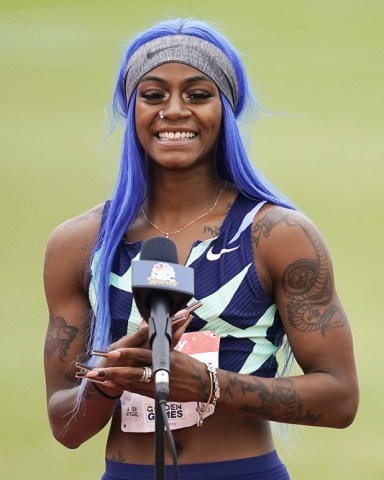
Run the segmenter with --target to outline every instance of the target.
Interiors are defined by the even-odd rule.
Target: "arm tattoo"
[[[258,405],[246,403],[242,405],[238,410],[259,416],[274,421],[279,421],[287,423],[309,424],[313,425],[317,423],[322,415],[320,414],[315,415],[310,410],[304,411],[303,404],[294,387],[294,382],[290,379],[275,379],[270,390],[260,379],[254,378],[250,381],[240,379],[228,371],[228,380],[227,387],[223,390],[223,394],[228,397],[233,397],[233,391],[235,388],[239,389],[244,396],[248,394],[257,394]]]
[[[192,364],[191,365],[192,367],[195,372],[194,378],[198,381],[198,387],[197,389],[201,398],[208,398],[209,396],[209,386],[210,388],[208,377],[207,379],[207,374],[203,373],[197,368]]]
[[[323,263],[326,259],[320,257],[316,260],[300,260],[289,265],[284,273],[283,280],[284,287],[287,295],[291,300],[287,305],[289,322],[295,328],[303,332],[321,331],[322,335],[325,336],[327,330],[345,325],[345,318],[343,313],[337,305],[329,305],[332,294],[332,289],[329,276]],[[320,307],[328,307],[323,309]]]
[[[252,238],[258,248],[260,241],[261,237],[268,238],[270,234],[274,227],[285,221],[282,215],[272,210],[267,213],[262,219],[257,222],[253,228],[252,233]]]
[[[50,325],[47,334],[45,346],[45,354],[48,358],[57,350],[59,350],[59,357],[60,361],[65,362],[65,358],[68,354],[68,350],[72,342],[75,338],[79,331],[77,327],[68,325],[63,317],[58,316],[54,318],[50,317]]]
[[[257,248],[262,237],[267,238],[273,229],[280,224],[284,224],[289,227],[301,228],[312,246],[316,259],[306,258],[300,259],[288,265],[283,274],[282,281],[283,287],[289,300],[287,304],[288,319],[291,326],[302,332],[320,331],[324,337],[327,330],[345,325],[346,321],[345,315],[339,306],[330,304],[333,294],[331,280],[328,267],[328,257],[325,247],[319,237],[305,223],[298,220],[291,220],[280,212],[270,211],[256,224],[253,230],[253,238]]]

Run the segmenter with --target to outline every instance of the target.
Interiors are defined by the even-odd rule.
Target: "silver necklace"
[[[142,207],[142,212],[144,217],[147,222],[168,238],[171,236],[181,232],[200,219],[210,214],[217,205],[221,197],[223,192],[227,185],[226,181],[224,185],[222,188],[219,193],[219,194],[214,203],[208,211],[198,216],[198,217],[191,221],[181,228],[172,232],[167,232],[163,230],[155,224],[149,220],[145,212],[144,207]]]

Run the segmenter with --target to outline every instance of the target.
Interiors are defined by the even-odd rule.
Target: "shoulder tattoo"
[[[275,227],[282,224],[290,228],[300,228],[307,238],[313,250],[315,258],[302,258],[288,265],[282,275],[282,284],[289,301],[286,306],[290,325],[299,331],[306,332],[320,331],[324,337],[328,329],[344,326],[346,322],[345,314],[339,306],[331,303],[334,292],[329,269],[328,256],[325,246],[320,238],[306,222],[291,218],[282,211],[271,210],[257,222],[253,229],[253,238],[257,248],[261,238],[267,238]]]

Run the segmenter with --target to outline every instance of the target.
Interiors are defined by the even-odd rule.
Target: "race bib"
[[[137,394],[125,391],[121,397],[121,427],[122,431],[127,432],[142,433],[155,431],[155,403],[152,398]],[[175,349],[193,357],[203,362],[210,362],[218,369],[218,357],[220,337],[215,333],[211,331],[204,331],[200,332],[192,332],[183,334]],[[167,411],[168,421],[171,429],[177,429],[189,427],[197,424],[197,402],[167,402]],[[214,405],[209,405],[204,413],[203,418],[213,414],[215,409]]]

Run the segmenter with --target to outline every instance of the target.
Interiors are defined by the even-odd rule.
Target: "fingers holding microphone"
[[[117,389],[126,390],[151,396],[153,395],[153,385],[152,351],[150,350],[148,336],[149,332],[148,323],[143,319],[140,324],[139,328],[131,335],[123,337],[109,347],[108,351],[101,351],[95,350],[91,352],[92,355],[100,357],[101,361],[95,366],[89,366],[77,361],[76,366],[79,370],[76,374],[76,378],[85,378],[94,383],[101,384],[109,389]],[[201,302],[197,301],[186,308],[178,311],[171,319],[172,325],[172,349],[176,346],[188,326],[193,319],[192,312],[201,306]]]
[[[90,381],[111,388],[131,391],[148,395],[153,390],[153,386],[148,389],[152,376],[152,353],[149,349],[135,348],[130,348],[121,348],[107,352],[93,351],[92,354],[104,358],[104,362],[94,367],[78,362],[77,361],[76,366],[80,371],[76,373],[76,378],[85,378]]]

